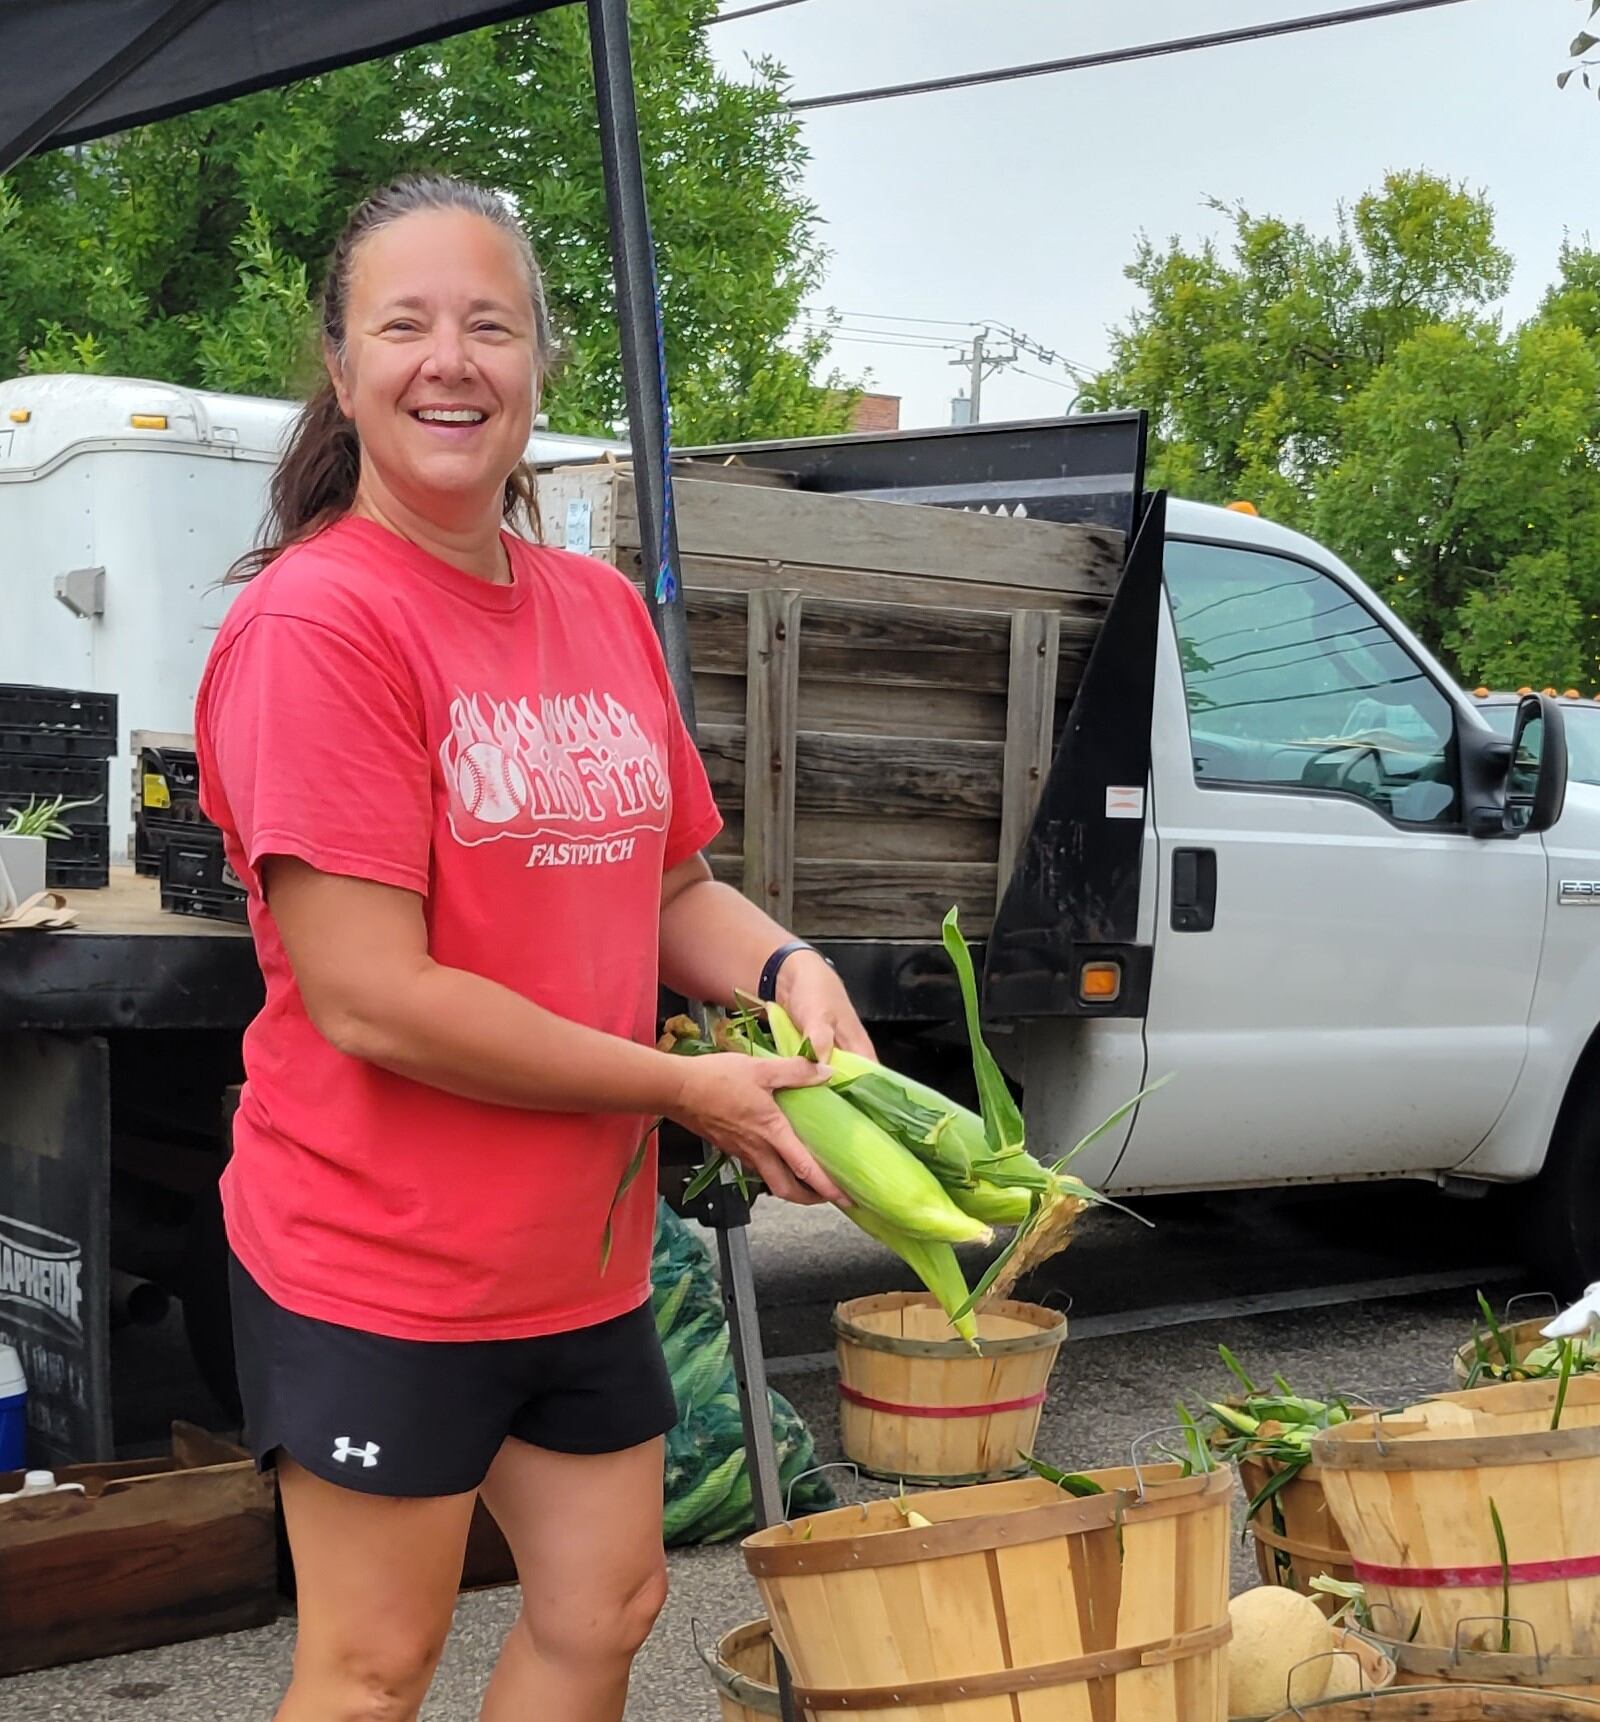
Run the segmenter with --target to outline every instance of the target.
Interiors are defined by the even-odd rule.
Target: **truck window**
[[[1451,825],[1457,818],[1453,707],[1381,621],[1332,577],[1291,558],[1243,548],[1174,541],[1166,546],[1165,575],[1184,675],[1196,782],[1203,786],[1243,786],[1350,796],[1366,801],[1391,820],[1406,824]]]

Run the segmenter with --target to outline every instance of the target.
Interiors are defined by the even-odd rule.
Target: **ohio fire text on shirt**
[[[450,705],[448,734],[440,749],[452,836],[465,847],[510,838],[532,839],[527,865],[599,865],[629,860],[638,834],[667,830],[671,801],[668,774],[658,748],[645,733],[636,716],[612,696],[592,691],[579,695],[540,696],[536,706],[525,697],[514,702],[458,692]]]

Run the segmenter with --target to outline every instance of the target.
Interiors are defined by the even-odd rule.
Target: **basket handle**
[[[1365,1667],[1357,1653],[1351,1649],[1340,1647],[1306,1658],[1290,1667],[1286,1681],[1286,1697],[1295,1716],[1304,1722],[1306,1713],[1294,1696],[1295,1676],[1299,1671],[1322,1661],[1343,1657],[1348,1657],[1357,1663],[1358,1674],[1364,1686],[1366,1675]]]
[[[811,1467],[796,1474],[786,1489],[784,1503],[784,1523],[791,1523],[792,1498],[795,1489],[805,1478],[837,1468],[850,1470],[859,1489],[860,1474],[858,1465],[848,1461],[836,1461]],[[866,1516],[866,1502],[860,1503],[863,1515]]]
[[[690,1623],[692,1644],[696,1654],[708,1669],[715,1669],[716,1665],[713,1655],[701,1643],[699,1637],[699,1622],[697,1616],[691,1615]]]
[[[1181,1425],[1170,1425],[1149,1430],[1134,1438],[1129,1445],[1130,1463],[1135,1475],[1138,1498],[1142,1502],[1146,1496],[1146,1486],[1139,1455],[1144,1444],[1160,1436],[1176,1434],[1187,1437],[1189,1431]],[[1204,1469],[1208,1473],[1219,1468],[1209,1461]]]
[[[1535,1625],[1526,1617],[1514,1615],[1488,1614],[1462,1617],[1455,1625],[1451,1655],[1452,1665],[1460,1667],[1462,1657],[1466,1652],[1462,1642],[1462,1630],[1466,1625],[1474,1623],[1488,1623],[1508,1627],[1513,1624],[1526,1628],[1533,1642],[1536,1667],[1541,1674],[1545,1671],[1546,1659],[1541,1647]]]
[[[1548,1302],[1553,1312],[1559,1314],[1563,1307],[1561,1300],[1552,1292],[1547,1290],[1527,1292],[1514,1295],[1505,1302],[1503,1313],[1505,1318],[1510,1319],[1512,1311],[1517,1304],[1532,1301]]]

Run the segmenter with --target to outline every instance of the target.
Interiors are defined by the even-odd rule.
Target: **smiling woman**
[[[440,178],[400,181],[360,204],[334,250],[321,307],[326,386],[307,406],[275,480],[266,541],[236,572],[247,579],[212,647],[195,714],[203,803],[245,888],[267,1003],[245,1038],[246,1078],[223,1186],[240,1391],[252,1453],[277,1472],[301,1606],[293,1680],[278,1722],[414,1721],[448,1631],[469,1522],[480,1494],[510,1543],[527,1599],[488,1687],[482,1722],[621,1722],[630,1664],[664,1600],[662,1439],[678,1415],[647,1298],[655,1200],[652,1125],[667,1116],[747,1162],[774,1194],[811,1203],[840,1196],[789,1125],[775,1092],[827,1081],[826,1065],[729,1053],[685,1061],[655,1047],[658,986],[732,1005],[784,953],[776,995],[817,1049],[872,1050],[833,969],[711,872],[701,853],[722,823],[672,690],[648,606],[617,569],[523,536],[538,524],[523,454],[553,346],[538,267],[508,206],[483,189]]]

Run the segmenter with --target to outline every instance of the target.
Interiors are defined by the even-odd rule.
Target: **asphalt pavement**
[[[1530,1288],[1515,1274],[1498,1204],[1450,1201],[1419,1185],[1143,1203],[1154,1231],[1116,1214],[1091,1216],[1066,1254],[1023,1295],[1071,1304],[1071,1335],[1053,1378],[1038,1445],[1041,1456],[1071,1470],[1124,1462],[1136,1437],[1172,1423],[1174,1403],[1227,1391],[1216,1346],[1225,1341],[1254,1373],[1282,1372],[1301,1392],[1340,1391],[1393,1402],[1448,1388],[1451,1354],[1472,1325],[1478,1283],[1498,1301]],[[270,1628],[0,1680],[0,1718],[17,1722],[269,1722],[288,1673],[294,1625],[287,1613]],[[809,1421],[822,1459],[839,1457],[828,1316],[837,1301],[910,1283],[897,1263],[831,1210],[797,1210],[759,1202],[750,1235],[774,1384]],[[670,1551],[671,1600],[636,1668],[627,1722],[702,1722],[717,1715],[714,1691],[695,1649],[761,1612],[737,1545]],[[221,1417],[188,1368],[176,1323],[117,1335],[118,1444],[134,1452],[148,1447],[174,1413],[221,1425]],[[424,1722],[469,1722],[517,1602],[513,1588],[464,1595]],[[1237,1544],[1233,1563],[1236,1589],[1255,1582],[1249,1549]],[[843,1500],[883,1488],[834,1472]]]

